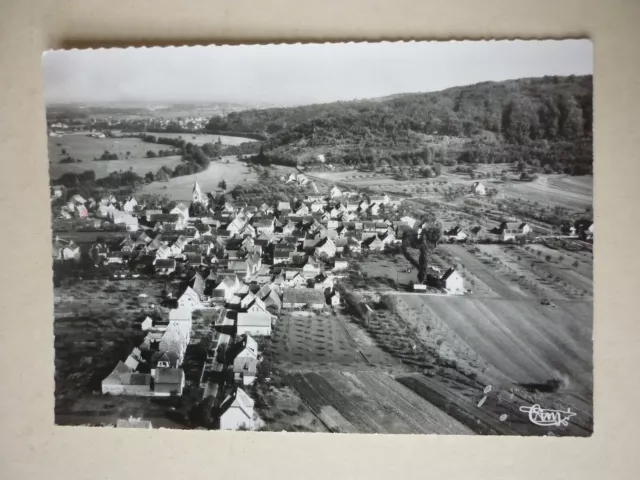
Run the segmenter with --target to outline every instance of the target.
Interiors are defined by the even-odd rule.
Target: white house
[[[449,268],[445,273],[440,279],[444,287],[448,294],[454,294],[459,295],[464,294],[463,278],[454,268]]]
[[[328,238],[324,238],[317,243],[315,247],[315,256],[320,257],[324,254],[326,254],[328,258],[334,258],[337,251],[337,248],[335,244],[332,240]]]
[[[331,189],[329,194],[330,198],[333,198],[340,197],[343,195],[341,190],[336,186],[333,186]]]
[[[168,213],[171,214],[175,214],[180,215],[180,216],[183,220],[185,223],[189,218],[189,208],[183,203],[179,203]]]
[[[236,328],[237,326],[236,334],[239,335],[247,334],[255,336],[270,336],[272,328],[272,315],[267,313],[247,312],[246,313],[238,312],[237,315]]]
[[[178,300],[178,306],[181,308],[186,308],[192,310],[202,308],[202,305],[200,301],[200,296],[191,287],[187,287],[185,291],[182,295]]]
[[[134,197],[131,197],[127,199],[127,200],[123,205],[122,210],[128,213],[132,213],[137,205],[138,205],[138,203]]]
[[[231,395],[224,399],[221,405],[221,412],[219,420],[221,430],[237,430],[241,428],[254,429],[254,402],[242,389],[238,388],[235,393],[235,395]]]
[[[532,230],[529,224],[525,223],[517,222],[502,222],[499,228],[503,240],[506,241],[514,239],[519,236],[525,235],[531,232]]]
[[[256,341],[249,335],[242,337],[242,339],[237,346],[239,351],[235,356],[233,363],[233,370],[234,374],[242,374],[243,385],[250,385],[254,382],[256,374],[258,361],[258,346]]]
[[[474,182],[472,185],[471,189],[471,193],[478,195],[486,195],[486,189],[484,185],[480,182]]]
[[[412,217],[408,216],[405,216],[401,218],[400,221],[407,225],[411,228],[414,228],[418,220]]]

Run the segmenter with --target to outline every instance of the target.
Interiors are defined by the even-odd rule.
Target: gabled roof
[[[197,294],[201,296],[204,295],[205,286],[205,282],[204,279],[200,273],[196,273],[192,279],[191,282],[191,287]]]
[[[178,368],[156,368],[154,378],[155,383],[168,384],[181,384],[184,376],[183,370]]]
[[[283,292],[283,303],[291,303],[295,304],[299,303],[312,304],[322,304],[325,300],[323,292],[322,291],[308,288],[286,288]]]
[[[451,267],[442,275],[441,280],[445,281],[446,280],[456,271],[453,267]]]

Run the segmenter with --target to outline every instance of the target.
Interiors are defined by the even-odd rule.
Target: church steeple
[[[192,195],[192,201],[195,203],[207,204],[208,203],[206,195],[204,195],[197,181],[194,184]]]

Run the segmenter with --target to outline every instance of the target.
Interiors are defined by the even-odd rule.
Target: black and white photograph
[[[289,432],[587,437],[593,434],[593,46],[590,39],[291,44],[53,50],[42,55],[50,185],[56,425],[123,428]]]

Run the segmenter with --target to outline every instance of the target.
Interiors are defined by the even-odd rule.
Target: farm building
[[[324,293],[320,290],[305,288],[298,289],[288,288],[283,290],[283,300],[282,304],[283,308],[288,309],[307,307],[312,309],[319,310],[323,308],[325,303]]]
[[[132,369],[127,366],[121,361],[115,366],[113,371],[104,379],[102,380],[101,389],[103,394],[119,395],[124,393],[124,390],[122,382],[122,375],[131,373]]]
[[[463,278],[454,268],[449,268],[443,275],[440,280],[447,293],[452,294],[464,294]]]
[[[592,221],[586,220],[580,220],[575,223],[575,230],[580,239],[584,241],[593,241],[594,225]]]
[[[483,183],[479,182],[474,182],[472,185],[471,189],[471,193],[478,195],[486,195],[486,189]]]
[[[441,222],[442,232],[442,236],[444,240],[449,241],[462,241],[466,240],[468,236],[466,232],[464,232],[460,226],[454,222]]]
[[[499,228],[500,233],[504,241],[512,240],[519,236],[525,235],[533,231],[532,230],[529,224],[521,222],[502,222]]]
[[[183,370],[178,368],[156,368],[154,376],[154,396],[162,396],[181,395],[185,384],[185,378]]]
[[[268,313],[252,312],[237,312],[236,329],[236,335],[242,335],[247,334],[257,336],[270,336],[272,328],[272,315]]]

